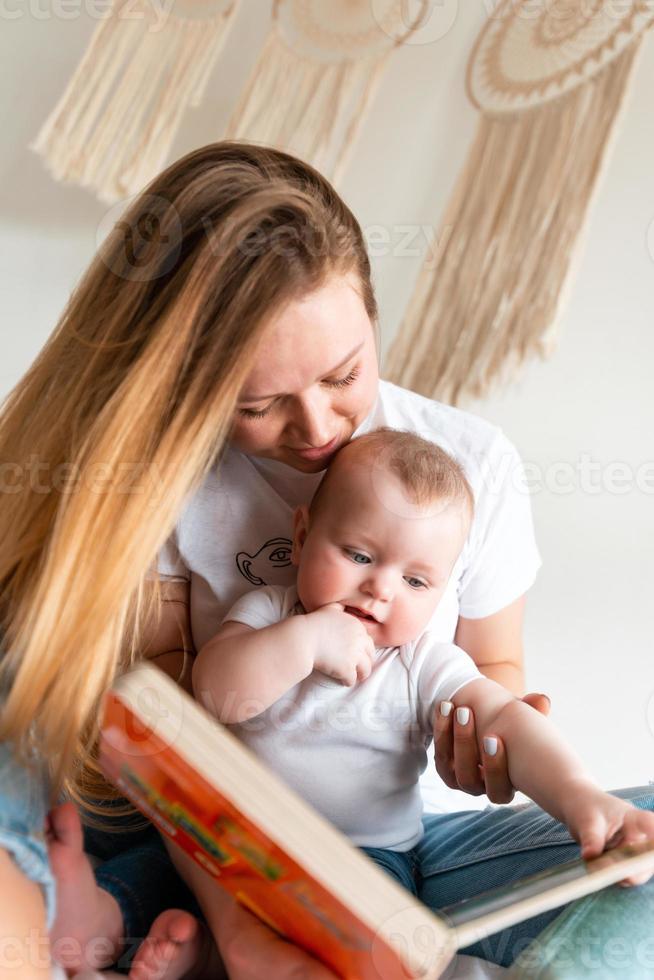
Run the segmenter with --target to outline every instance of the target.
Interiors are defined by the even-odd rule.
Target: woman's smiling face
[[[287,305],[271,322],[239,399],[230,441],[235,448],[250,455],[279,460],[307,474],[324,470],[335,451],[347,442],[372,409],[376,398],[379,378],[374,330],[363,301],[355,276],[335,276],[319,289]]]

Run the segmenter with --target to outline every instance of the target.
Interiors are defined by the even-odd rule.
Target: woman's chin
[[[337,449],[324,455],[314,459],[305,457],[289,449],[285,449],[278,452],[262,454],[268,458],[275,459],[288,465],[299,471],[308,474],[318,473],[324,471],[336,454]],[[341,443],[338,448],[343,444]]]
[[[308,460],[296,457],[297,456],[290,457],[285,461],[294,468],[308,474],[318,473],[324,471],[328,466],[335,453],[332,453],[328,456],[314,460]]]
[[[284,464],[300,472],[307,474],[319,473],[325,469],[328,463],[320,461],[311,461],[299,459],[289,454],[268,454],[258,453],[253,455],[258,458],[273,460]]]

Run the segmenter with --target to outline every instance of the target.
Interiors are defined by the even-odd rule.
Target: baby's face
[[[298,595],[306,611],[311,612],[329,603],[337,602],[362,621],[377,647],[397,646],[416,638],[427,625],[444,591],[469,529],[469,515],[464,505],[444,506],[438,501],[420,507],[411,502],[399,481],[391,474],[377,470],[373,473],[360,465],[343,464],[314,518],[309,518],[305,507],[297,514],[293,560],[298,566]]]

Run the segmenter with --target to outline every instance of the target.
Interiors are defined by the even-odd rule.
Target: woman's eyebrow
[[[329,371],[322,373],[320,377],[316,379],[317,382],[321,377],[326,377],[336,372],[351,360],[361,349],[365,345],[363,341],[349,353],[345,359]],[[244,403],[262,401],[271,398],[280,397],[286,393],[277,393],[255,396],[243,395],[238,401]]]

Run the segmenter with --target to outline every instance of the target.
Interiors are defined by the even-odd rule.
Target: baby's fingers
[[[619,882],[620,885],[624,887],[635,886],[645,884],[651,878],[654,873],[654,854],[648,868]],[[640,840],[631,841],[632,844],[644,844],[648,841],[645,835],[641,835]]]
[[[591,812],[582,818],[576,826],[576,835],[580,845],[582,859],[587,860],[597,857],[604,851],[607,841],[607,834],[608,828],[606,819],[601,813]]]
[[[628,805],[623,812],[602,815],[596,813],[585,816],[576,826],[575,834],[581,845],[583,859],[597,858],[602,850],[609,852],[616,848],[635,847],[635,854],[641,853],[644,844],[654,846],[654,815]],[[620,882],[622,886],[638,885],[647,882],[654,872],[654,851],[645,869],[631,875]],[[602,848],[597,849],[598,833],[603,825],[601,836],[604,842]],[[605,860],[609,861],[622,859],[623,855],[619,853],[613,858],[607,854]]]
[[[625,879],[618,883],[623,887],[628,887],[641,885],[646,883],[651,878],[654,871],[654,866],[651,870],[642,872]]]
[[[654,813],[633,807],[628,810],[625,816],[622,829],[622,836],[625,844],[640,843],[644,840],[651,840],[654,844]]]
[[[654,845],[654,813],[633,808],[625,816],[623,826],[615,842],[610,842],[608,846],[629,845],[642,845],[648,842]],[[654,874],[654,854],[651,863],[648,869],[619,882],[624,886],[645,884]]]

